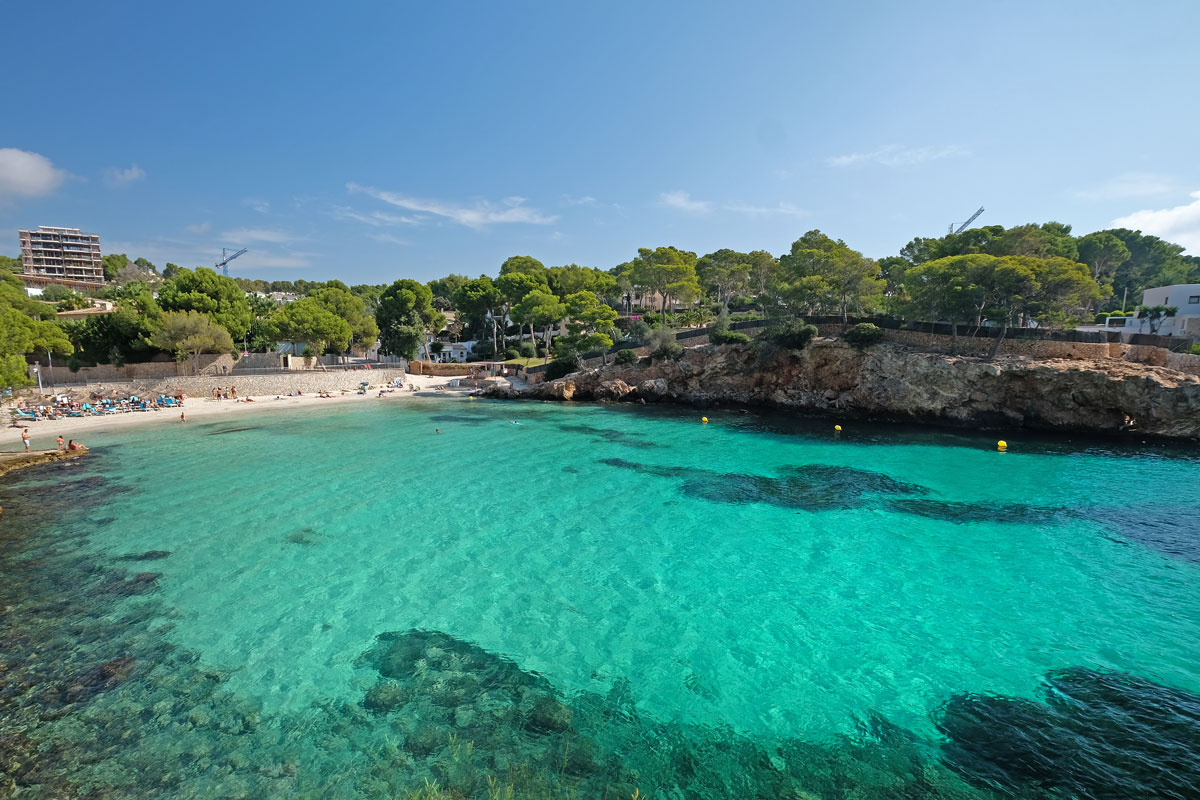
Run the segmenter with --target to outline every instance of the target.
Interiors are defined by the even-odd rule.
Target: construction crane
[[[214,267],[220,269],[223,275],[228,276],[228,263],[247,252],[248,248],[243,248],[227,256],[227,248],[222,248],[222,259]]]
[[[957,234],[961,233],[974,221],[983,213],[984,209],[985,208],[981,207],[964,222],[956,227],[955,223],[950,223],[948,234]]]

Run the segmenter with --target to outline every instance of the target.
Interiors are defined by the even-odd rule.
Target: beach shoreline
[[[321,397],[316,394],[294,396],[250,395],[251,400],[215,400],[210,397],[188,397],[184,408],[180,408],[77,417],[61,417],[57,420],[42,420],[35,422],[20,422],[15,426],[6,420],[0,440],[0,453],[22,453],[21,429],[30,430],[34,450],[56,450],[55,436],[61,436],[65,439],[79,439],[81,434],[156,423],[178,425],[276,409],[318,408],[336,405],[374,401],[381,402],[401,402],[411,397],[465,398],[475,390],[473,386],[437,388],[447,383],[447,378],[437,376],[407,375],[405,388],[381,395],[379,390],[391,388],[383,385],[371,387],[364,396],[352,391],[336,392],[330,397]],[[187,423],[180,422],[180,413],[186,414]]]

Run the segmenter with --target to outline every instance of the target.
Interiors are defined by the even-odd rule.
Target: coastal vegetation
[[[577,363],[581,354],[647,346],[658,360],[679,355],[672,331],[712,323],[711,342],[738,344],[748,337],[730,328],[731,321],[766,318],[772,330],[766,338],[779,346],[800,348],[811,338],[805,316],[877,314],[909,322],[948,322],[956,344],[960,328],[996,327],[992,356],[1011,327],[1064,328],[1113,316],[1144,316],[1153,332],[1177,310],[1163,306],[1129,308],[1147,287],[1200,280],[1200,258],[1184,255],[1183,247],[1137,231],[1115,229],[1074,236],[1069,225],[1050,222],[1011,227],[985,226],[936,238],[915,237],[895,255],[874,259],[817,229],[802,234],[783,255],[723,248],[702,256],[674,246],[641,247],[631,260],[607,269],[570,264],[551,267],[526,254],[504,260],[496,276],[451,274],[425,283],[405,277],[388,284],[347,285],[340,281],[270,281],[227,277],[207,268],[186,269],[169,262],[161,271],[148,260],[115,253],[104,257],[107,283],[87,296],[63,286],[48,286],[39,299],[25,298],[16,276],[7,278],[0,299],[0,316],[5,327],[0,385],[28,384],[24,361],[39,355],[118,365],[168,355],[183,360],[204,353],[290,350],[314,355],[380,352],[410,358],[434,358],[453,342],[471,342],[468,358],[556,364],[555,373]],[[94,299],[112,302],[113,311],[61,319],[56,313],[88,308]],[[880,333],[855,327],[845,337],[863,348],[878,340]],[[0,262],[4,272],[20,272],[19,259]]]

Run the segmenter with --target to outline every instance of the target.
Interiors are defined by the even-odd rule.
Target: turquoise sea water
[[[776,777],[794,797],[968,796],[1038,789],[983,779],[947,762],[946,703],[956,696],[1046,700],[1046,676],[1068,668],[1127,674],[1185,694],[1200,693],[1200,458],[1193,449],[1009,437],[1010,453],[994,452],[995,436],[850,424],[836,436],[831,423],[718,411],[678,410],[409,399],[97,433],[86,463],[31,472],[4,488],[7,565],[22,575],[7,589],[8,621],[58,641],[72,666],[45,667],[8,713],[55,705],[27,734],[61,754],[28,797],[60,780],[80,791],[200,797],[274,796],[391,797],[432,777],[466,795],[488,796],[479,775],[567,761],[545,753],[579,736],[595,765],[549,771],[577,796],[618,796],[630,787],[663,797],[782,796]],[[572,725],[536,723],[541,692],[563,701]],[[77,591],[69,609],[45,611],[47,587]],[[133,725],[137,733],[99,746],[96,736]],[[403,694],[404,702],[377,703],[380,687]],[[475,773],[459,775],[445,765],[461,758]],[[479,714],[511,704],[483,726]]]

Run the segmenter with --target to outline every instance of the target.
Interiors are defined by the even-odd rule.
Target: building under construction
[[[40,288],[50,284],[59,284],[70,286],[81,284],[92,286],[104,283],[104,271],[98,235],[83,233],[77,228],[39,226],[36,230],[20,230],[19,235],[24,274],[20,276],[28,287]]]

